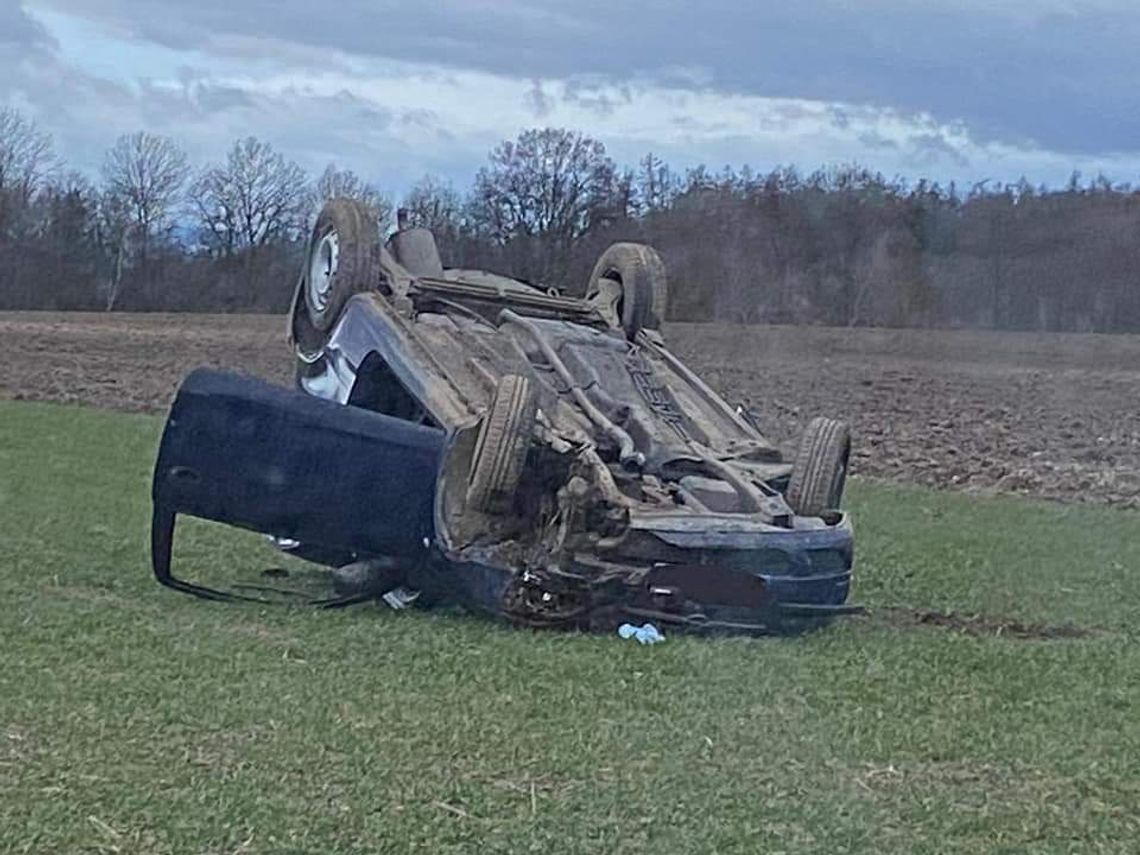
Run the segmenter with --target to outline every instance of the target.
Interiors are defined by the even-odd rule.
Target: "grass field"
[[[610,637],[520,632],[470,618],[363,607],[343,612],[202,603],[161,589],[147,575],[148,476],[160,424],[154,417],[37,404],[0,402],[0,852],[829,852],[1136,852],[1140,827],[1140,513],[973,497],[858,481],[849,492],[859,537],[857,598],[877,608],[873,614],[797,640],[670,640],[648,649]],[[911,625],[883,609],[894,604],[1093,629],[1086,638],[1030,641]],[[200,571],[232,561],[279,562],[271,551],[252,553],[248,538],[208,541],[199,529],[189,546]]]

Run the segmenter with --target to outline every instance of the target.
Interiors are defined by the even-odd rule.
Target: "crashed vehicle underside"
[[[571,297],[483,271],[444,269],[430,231],[402,227],[384,244],[366,208],[347,200],[333,200],[318,218],[295,296],[289,331],[297,362],[297,390],[275,387],[240,375],[198,371],[187,378],[174,401],[155,466],[152,552],[156,577],[163,584],[207,598],[243,597],[178,579],[171,568],[175,519],[181,512],[265,533],[292,553],[332,568],[336,604],[383,596],[421,605],[456,604],[525,625],[609,629],[636,617],[679,629],[757,633],[792,631],[846,612],[853,557],[852,525],[840,506],[851,443],[845,423],[823,418],[812,421],[791,461],[763,436],[749,412],[731,407],[668,350],[659,328],[667,294],[664,267],[651,247],[616,243],[601,256],[581,296]]]

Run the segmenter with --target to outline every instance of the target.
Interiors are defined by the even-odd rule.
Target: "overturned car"
[[[840,507],[851,445],[846,423],[821,417],[811,422],[791,460],[763,436],[750,412],[730,406],[669,350],[659,329],[668,293],[664,268],[654,249],[641,244],[615,243],[599,258],[582,296],[571,297],[489,272],[444,268],[430,231],[403,227],[384,243],[368,210],[348,199],[328,202],[314,229],[289,318],[298,389],[288,390],[235,374],[199,370],[186,379],[173,402],[153,477],[152,566],[159,582],[194,595],[221,599],[246,595],[203,587],[173,575],[171,552],[178,513],[222,522],[271,535],[279,547],[328,567],[338,595],[321,602],[337,604],[384,596],[393,604],[455,604],[529,626],[609,629],[634,618],[695,632],[790,632],[846,612],[853,558],[852,527]]]

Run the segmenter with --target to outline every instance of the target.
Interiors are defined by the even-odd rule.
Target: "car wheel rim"
[[[317,312],[324,312],[328,307],[339,260],[339,239],[336,231],[330,231],[322,237],[312,253],[309,266],[308,289],[310,303]]]

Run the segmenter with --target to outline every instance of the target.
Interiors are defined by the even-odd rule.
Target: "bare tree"
[[[0,238],[12,236],[13,229],[18,229],[20,223],[26,223],[33,198],[54,166],[50,137],[13,108],[0,108]]]
[[[636,178],[636,185],[639,207],[643,213],[654,213],[667,209],[679,191],[679,180],[666,163],[652,153],[647,153],[639,163]]]
[[[392,212],[392,203],[378,188],[362,179],[355,173],[350,170],[340,170],[331,162],[318,179],[316,185],[316,196],[319,204],[335,198],[348,198],[357,200],[373,210],[378,224],[382,230],[390,223]]]
[[[479,224],[491,238],[504,243],[518,236],[548,236],[560,242],[568,242],[584,234],[598,214],[607,213],[617,194],[615,165],[606,155],[604,144],[578,133],[562,129],[525,130],[516,141],[501,143],[490,155],[491,165],[481,169],[476,178],[472,207]]]
[[[411,225],[428,228],[438,235],[456,234],[462,226],[463,204],[461,197],[452,184],[430,175],[424,175],[406,194],[400,207],[407,212]]]
[[[49,137],[14,109],[0,107],[0,294],[5,303],[17,307],[27,307],[42,284],[39,279],[35,257],[28,250],[35,240],[42,213],[38,208],[46,176],[54,164]]]
[[[185,154],[171,139],[145,132],[138,132],[120,138],[108,153],[103,166],[103,175],[107,191],[116,199],[114,207],[124,215],[138,238],[141,256],[145,259],[151,239],[164,228],[179,200],[180,194],[189,174],[189,165]]]
[[[490,155],[490,165],[478,172],[468,208],[468,223],[472,233],[503,248],[504,265],[517,275],[542,283],[569,285],[568,271],[572,246],[594,226],[615,221],[624,211],[615,165],[606,155],[604,144],[578,133],[558,128],[525,130],[515,141],[502,142]]]
[[[190,195],[205,241],[215,250],[225,255],[293,238],[306,227],[310,205],[311,191],[306,174],[298,165],[274,150],[270,144],[249,137],[235,143],[228,154],[226,164],[206,168],[193,184]]]
[[[97,242],[102,250],[101,254],[105,262],[103,274],[98,283],[103,309],[108,312],[114,309],[122,291],[123,280],[131,258],[136,252],[142,227],[132,218],[126,199],[113,191],[105,190],[100,196],[97,204],[96,223]]]
[[[38,129],[34,122],[26,119],[14,108],[2,107],[0,111],[0,193],[16,193],[25,202],[29,200],[52,167],[54,161],[50,136]]]
[[[1017,184],[979,184],[968,194],[922,181],[913,184],[850,165],[803,174],[788,166],[759,176],[746,168],[678,172],[650,154],[631,172],[617,172],[599,144],[567,131],[533,130],[497,148],[469,195],[429,176],[412,187],[403,201],[411,223],[431,228],[450,267],[498,269],[548,284],[581,284],[604,246],[617,239],[655,244],[670,268],[671,314],[675,319],[889,326],[957,326],[1113,332],[1140,331],[1140,241],[1140,189],[1077,175],[1059,190]],[[184,158],[160,139],[143,134],[121,140],[106,160],[105,183],[97,187],[55,165],[49,138],[15,110],[0,107],[0,308],[245,311],[283,311],[288,306],[315,198],[350,196],[388,208],[374,188],[350,172],[330,167],[313,187],[299,168],[257,139],[239,141],[224,162],[203,171],[192,186],[190,221],[198,223],[213,254],[176,241],[155,242],[144,260],[144,239],[157,237],[182,214],[176,189]]]

